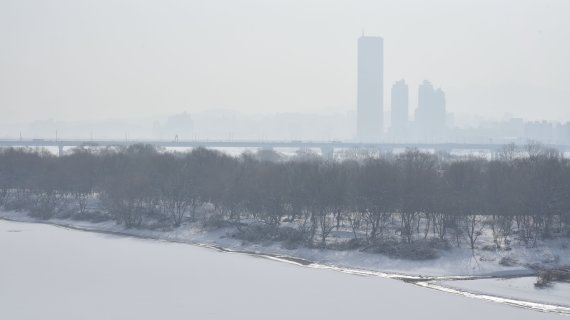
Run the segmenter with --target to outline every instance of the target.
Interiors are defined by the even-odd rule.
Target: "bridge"
[[[332,156],[335,150],[347,150],[354,149],[377,150],[386,152],[411,148],[448,152],[455,151],[486,151],[494,154],[502,148],[504,144],[438,143],[369,143],[334,141],[303,141],[299,140],[283,141],[226,140],[182,140],[178,141],[158,140],[69,140],[31,139],[27,140],[13,139],[0,139],[0,147],[57,147],[61,156],[65,148],[85,146],[98,147],[118,147],[136,144],[149,144],[157,147],[172,148],[195,148],[199,147],[214,148],[270,149],[320,149],[322,155]],[[564,152],[570,152],[570,145],[562,145],[546,144],[545,146]]]

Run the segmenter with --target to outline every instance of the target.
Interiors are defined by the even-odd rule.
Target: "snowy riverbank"
[[[466,320],[486,318],[513,319],[558,319],[557,314],[537,312],[421,288],[399,281],[378,277],[357,277],[333,271],[299,267],[263,259],[253,259],[244,255],[222,254],[194,246],[68,230],[45,225],[0,221],[0,248],[3,258],[0,268],[0,319],[140,319],[222,319],[229,318],[268,319],[341,319],[383,317],[403,319],[414,319],[431,314],[446,319],[462,318]]]
[[[229,249],[294,257],[327,265],[403,275],[432,277],[443,276],[483,276],[506,275],[530,275],[535,273],[529,266],[536,266],[541,265],[547,267],[558,265],[570,265],[570,245],[568,239],[557,239],[544,242],[533,248],[521,246],[514,246],[508,251],[496,251],[476,250],[472,253],[471,249],[454,247],[440,252],[440,258],[420,261],[391,258],[381,254],[369,253],[356,250],[336,250],[300,247],[295,249],[284,248],[281,243],[260,244],[241,241],[232,237],[233,228],[222,228],[210,231],[206,231],[195,224],[185,224],[180,227],[167,231],[127,228],[112,221],[96,223],[85,221],[62,219],[39,220],[28,216],[24,212],[6,211],[0,211],[0,218],[24,222],[37,222],[54,224],[92,231],[117,233],[140,237],[196,244],[201,244],[224,247]],[[515,263],[509,265],[500,264],[500,260],[507,258]]]
[[[291,250],[284,249],[279,244],[261,245],[246,243],[231,237],[231,229],[226,228],[208,232],[189,224],[168,232],[137,229],[128,229],[111,221],[96,223],[83,221],[56,219],[41,221],[30,217],[20,212],[0,211],[0,218],[21,222],[50,224],[78,230],[120,235],[213,247],[223,251],[263,255],[271,259],[300,264],[310,264],[318,268],[332,269],[348,273],[379,276],[400,279],[416,279],[425,278],[428,282],[418,283],[419,285],[466,296],[515,305],[521,307],[542,310],[554,310],[559,313],[570,313],[569,303],[563,303],[570,299],[567,284],[555,284],[555,289],[539,290],[530,285],[534,277],[528,277],[534,270],[521,266],[503,266],[488,259],[480,259],[476,262],[479,252],[474,255],[469,251],[459,248],[451,249],[436,260],[420,261],[410,261],[389,258],[379,254],[373,254],[356,251],[342,251],[302,248]],[[546,253],[552,255],[555,251],[542,247],[531,250],[529,248],[514,250],[518,255],[526,258],[528,263],[536,259],[544,259]],[[505,276],[509,279],[480,279],[487,276]],[[475,276],[476,280],[461,280]]]

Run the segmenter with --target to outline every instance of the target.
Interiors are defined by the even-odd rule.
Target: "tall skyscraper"
[[[418,138],[424,141],[440,141],[444,136],[446,125],[446,104],[444,92],[440,89],[434,89],[433,85],[425,79],[418,89],[418,107],[415,114],[415,125],[417,137]]]
[[[359,140],[365,142],[372,142],[379,141],[383,132],[383,39],[380,37],[373,37],[363,36],[358,39],[358,66],[357,111],[357,135]]]
[[[408,86],[403,79],[393,84],[391,91],[391,122],[390,133],[391,137],[399,141],[405,140],[407,137],[409,113],[409,98]]]

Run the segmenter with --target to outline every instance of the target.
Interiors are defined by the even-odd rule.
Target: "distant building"
[[[524,132],[526,138],[530,140],[538,141],[544,143],[553,143],[553,132],[554,130],[553,123],[546,121],[535,121],[531,122],[526,122]]]
[[[560,139],[562,143],[563,144],[570,145],[570,122],[567,122],[566,124],[562,126],[562,138]]]
[[[190,139],[193,134],[194,124],[191,115],[185,112],[184,113],[176,114],[169,116],[164,124],[157,123],[156,121],[153,127],[156,136],[161,139],[170,139],[174,140],[183,139]]]
[[[409,111],[409,93],[408,86],[403,79],[393,84],[391,91],[391,121],[390,134],[394,139],[399,141],[404,140],[407,138]]]
[[[524,119],[522,118],[510,118],[506,124],[503,126],[505,126],[505,130],[507,130],[508,136],[519,139],[523,137],[524,133]]]
[[[358,39],[358,56],[357,113],[357,137],[359,141],[370,142],[379,141],[383,132],[383,39],[380,37],[373,37],[363,36]]]
[[[415,127],[418,140],[427,141],[441,141],[444,137],[446,126],[446,106],[445,93],[440,89],[435,89],[429,81],[425,80],[419,87],[418,92],[418,106],[415,113]]]

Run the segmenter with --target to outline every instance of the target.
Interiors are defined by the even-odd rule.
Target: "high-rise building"
[[[415,113],[415,125],[417,138],[424,141],[439,141],[443,139],[446,127],[446,104],[444,92],[440,89],[434,89],[433,85],[425,79],[418,89],[418,107]]]
[[[383,132],[383,39],[380,37],[361,36],[358,40],[358,62],[357,107],[357,136],[360,141],[367,142],[379,141]]]
[[[407,136],[409,113],[409,95],[408,86],[403,79],[393,84],[391,91],[391,121],[390,134],[393,139],[400,141],[405,140]]]

